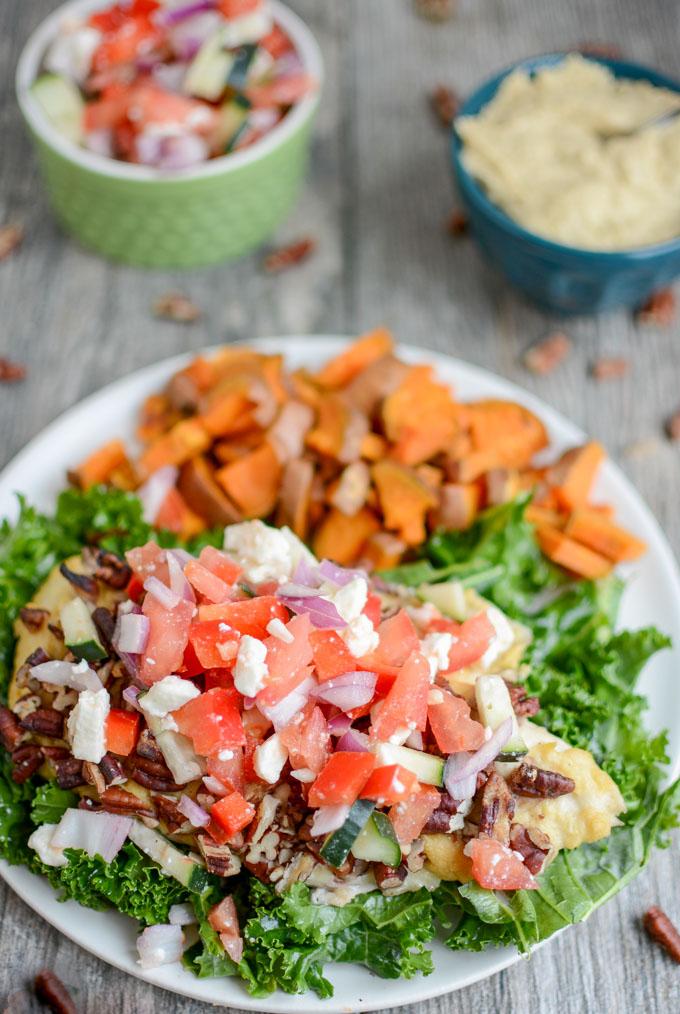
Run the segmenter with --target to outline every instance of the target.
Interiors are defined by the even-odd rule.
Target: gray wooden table
[[[308,188],[279,240],[310,234],[318,240],[318,253],[307,264],[279,277],[264,277],[255,256],[234,265],[188,273],[139,271],[112,265],[82,251],[59,232],[49,212],[12,93],[12,76],[21,43],[56,0],[0,0],[0,220],[22,221],[27,233],[22,250],[0,266],[0,352],[28,365],[25,384],[0,387],[0,467],[59,413],[107,382],[167,355],[222,340],[286,333],[353,333],[381,322],[389,324],[400,339],[462,356],[527,386],[605,442],[646,497],[674,545],[680,551],[680,451],[663,440],[662,420],[680,405],[680,322],[666,329],[637,328],[626,314],[567,323],[576,347],[570,361],[550,379],[533,378],[520,364],[523,349],[557,323],[520,300],[486,268],[469,240],[453,240],[443,229],[453,198],[445,141],[427,111],[425,93],[441,81],[465,90],[515,58],[588,40],[618,43],[630,57],[677,73],[680,7],[675,0],[513,0],[461,0],[456,19],[439,27],[415,17],[409,0],[296,0],[292,5],[311,24],[324,52],[327,75]],[[412,1014],[458,1011],[473,1014],[567,1014],[680,1011],[680,970],[646,940],[640,929],[640,915],[657,901],[680,923],[677,839],[622,896],[535,955],[493,978],[461,992],[407,1009]],[[196,1014],[209,1008],[129,979],[61,937],[2,885],[0,889],[0,1001],[45,964],[53,968],[72,986],[82,1014],[146,1014],[158,1010]],[[188,293],[205,313],[192,327],[155,320],[149,310],[155,297],[174,287]],[[626,379],[601,385],[588,378],[588,363],[602,354],[628,357],[632,368]]]

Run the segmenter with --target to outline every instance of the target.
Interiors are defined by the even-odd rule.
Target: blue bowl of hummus
[[[457,182],[473,234],[489,261],[505,275],[510,283],[543,308],[565,314],[593,314],[642,305],[653,292],[670,284],[680,273],[680,118],[669,115],[680,106],[680,82],[650,68],[628,62],[556,52],[518,62],[485,83],[465,101],[454,124],[452,155]]]

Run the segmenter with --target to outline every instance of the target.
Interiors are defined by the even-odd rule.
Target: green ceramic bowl
[[[52,206],[63,227],[84,245],[109,258],[131,264],[155,267],[194,267],[236,258],[260,246],[287,216],[301,188],[308,159],[311,129],[319,98],[319,90],[300,101],[274,129],[250,148],[211,160],[194,169],[169,174],[101,156],[85,150],[60,135],[47,120],[30,93],[45,51],[64,16],[84,14],[103,6],[102,0],[71,0],[48,17],[30,37],[19,60],[16,78],[18,102],[34,141]],[[274,18],[290,36],[306,68],[322,86],[323,61],[317,43],[303,22],[278,0],[271,0]]]

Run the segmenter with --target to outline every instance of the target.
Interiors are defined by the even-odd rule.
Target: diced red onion
[[[277,78],[300,74],[305,72],[305,67],[299,55],[296,51],[292,50],[282,54],[276,61],[275,66],[275,75]]]
[[[123,699],[136,710],[141,713],[141,708],[139,704],[138,699],[140,692],[140,688],[135,686],[130,685],[123,690],[122,695]]]
[[[181,597],[175,592],[153,575],[146,578],[143,585],[144,589],[156,599],[165,609],[170,610],[174,609],[181,602]]]
[[[196,924],[198,920],[192,905],[188,903],[178,903],[170,907],[169,912],[169,924],[174,925],[183,926]]]
[[[328,730],[332,736],[341,736],[348,731],[352,723],[351,718],[345,714],[341,713],[334,716],[328,720]]]
[[[169,577],[171,591],[182,599],[191,602],[195,602],[195,595],[190,583],[186,577],[183,569],[187,561],[183,563],[173,551],[168,551],[166,555]]]
[[[155,82],[165,90],[177,94],[184,94],[184,81],[187,71],[188,66],[187,62],[179,61],[171,63],[159,63],[152,68],[152,77]],[[192,55],[197,51],[197,48]]]
[[[374,694],[377,677],[375,672],[357,671],[344,674],[329,680],[323,681],[311,694],[337,707],[342,711],[346,712],[363,706],[371,700]]]
[[[203,776],[203,783],[208,791],[214,795],[222,797],[226,795],[229,791],[225,785],[218,779],[214,776],[210,775]]]
[[[38,681],[60,686],[65,686],[79,691],[86,690],[96,691],[101,689],[102,685],[101,681],[95,672],[88,667],[81,670],[82,663],[73,663],[61,660],[53,660],[31,667],[30,676]]]
[[[99,855],[107,864],[116,856],[124,844],[132,825],[132,818],[103,812],[96,812],[73,808],[69,808],[64,813],[52,837],[52,844],[60,848],[82,849],[91,857]]]
[[[214,9],[216,5],[215,0],[193,0],[193,1],[171,9],[165,9],[157,12],[154,19],[159,25],[166,27],[171,27],[184,21],[189,18],[206,11]]]
[[[178,809],[189,821],[193,827],[206,827],[210,822],[210,818],[209,814],[189,797],[182,793],[178,803]],[[220,787],[224,790],[224,785]]]
[[[340,828],[344,824],[350,809],[349,805],[345,804],[322,806],[315,811],[314,817],[310,829],[311,835],[315,837],[325,835]]]
[[[274,705],[270,706],[257,702],[257,706],[261,713],[272,722],[276,731],[286,726],[291,720],[296,715],[304,708],[317,682],[310,676],[304,680],[285,697]]]
[[[424,745],[422,732],[414,729],[406,740],[404,745],[412,749],[423,751]]]
[[[308,588],[318,588],[322,582],[318,571],[318,567],[310,563],[308,559],[303,556],[298,562],[292,577],[294,583],[305,586]]]
[[[477,774],[493,762],[512,735],[513,719],[509,716],[495,731],[489,739],[475,753],[463,753],[451,754],[447,759],[444,772],[444,781],[446,789],[453,798],[460,800],[468,798],[474,794]]]
[[[336,750],[344,752],[369,752],[369,737],[365,734],[351,728],[337,741]]]
[[[166,550],[166,559],[172,556],[178,561],[183,569],[186,565],[186,564],[197,558],[186,550],[180,547],[174,547]]]
[[[353,580],[357,578],[367,578],[366,572],[358,569],[343,568],[328,560],[323,560],[319,565],[319,573],[326,579],[340,586],[344,586],[348,584]]]
[[[301,597],[282,595],[278,592],[278,596],[284,605],[297,614],[307,613],[313,625],[319,629],[338,629],[347,626],[346,621],[343,620],[334,604],[321,596]]]
[[[160,154],[155,164],[160,170],[175,171],[191,168],[206,161],[209,156],[209,147],[207,141],[198,135],[190,132],[184,132],[175,136],[164,137],[161,142]]]
[[[114,157],[113,131],[105,128],[87,132],[84,136],[83,142],[85,147],[89,150],[104,157]]]
[[[318,588],[306,586],[306,585],[293,582],[287,582],[279,586],[276,593],[278,597],[286,597],[307,598],[318,597]]]
[[[179,473],[175,466],[168,465],[160,468],[150,476],[142,486],[138,489],[136,494],[141,501],[143,518],[147,523],[153,525],[155,522],[161,507],[170,489],[174,487]],[[152,164],[154,159],[148,158],[140,158],[142,162]],[[153,141],[159,141],[156,137]]]
[[[137,937],[137,947],[142,968],[148,969],[171,963],[178,962],[182,957],[184,945],[184,936],[181,925],[150,925]]]
[[[139,655],[145,650],[148,642],[150,630],[150,621],[146,615],[129,612],[119,616],[112,642],[116,650]]]

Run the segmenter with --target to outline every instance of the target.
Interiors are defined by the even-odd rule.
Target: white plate
[[[292,997],[279,992],[264,1000],[253,1000],[235,979],[197,979],[177,965],[142,972],[136,961],[134,922],[119,914],[94,912],[73,902],[59,903],[47,882],[23,869],[2,863],[0,873],[23,900],[70,939],[122,970],[166,989],[214,1004],[271,1012],[343,1012],[383,1009],[416,1002],[467,986],[503,969],[518,959],[513,949],[457,954],[434,944],[435,970],[431,976],[396,982],[382,980],[355,966],[334,966],[328,975],[335,987],[334,998],[322,1002],[313,994]],[[680,579],[670,547],[652,514],[619,469],[607,461],[602,472],[597,495],[614,504],[623,523],[647,541],[650,551],[628,571],[630,582],[623,600],[620,623],[631,628],[653,623],[672,636],[677,647],[658,656],[645,668],[641,688],[650,698],[649,727],[655,730],[669,728],[673,777],[680,766],[680,697],[675,690],[676,674],[680,668]],[[149,367],[103,389],[60,417],[21,452],[0,476],[0,516],[16,516],[15,490],[24,493],[35,505],[48,510],[64,483],[65,471],[114,434],[132,442],[136,414],[144,396],[158,389],[190,356],[179,356]],[[515,399],[537,412],[546,424],[556,450],[581,441],[584,433],[542,402],[507,381],[461,361],[421,349],[402,347],[399,352],[407,360],[433,363],[441,378],[451,383],[462,400],[487,397]],[[289,365],[315,367],[341,347],[345,339],[317,336],[308,338],[278,338],[250,343],[265,351],[285,351]]]

